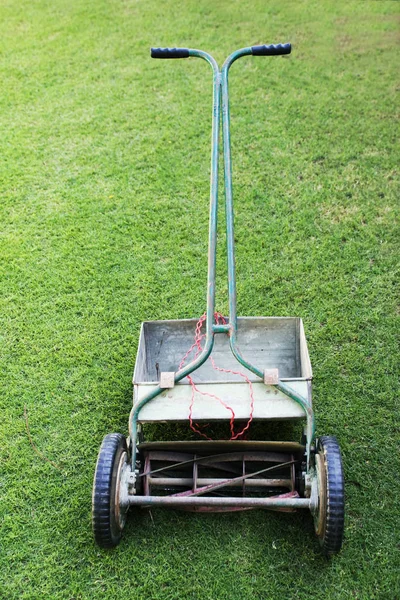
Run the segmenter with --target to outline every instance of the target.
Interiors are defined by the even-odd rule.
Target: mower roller
[[[95,540],[102,547],[109,548],[119,544],[129,507],[168,507],[196,511],[230,511],[260,509],[290,512],[302,509],[311,511],[322,552],[329,557],[341,549],[344,523],[344,482],[340,450],[336,437],[326,436],[316,439],[311,393],[312,372],[302,319],[297,317],[237,317],[228,76],[231,65],[238,59],[247,55],[268,56],[291,54],[291,44],[245,47],[231,54],[220,69],[212,56],[202,50],[179,48],[152,48],[151,56],[158,59],[201,58],[210,63],[213,73],[213,95],[207,305],[205,314],[199,319],[142,322],[133,380],[134,399],[129,421],[129,436],[110,434],[103,439],[96,466],[93,489],[92,517]],[[221,112],[222,117],[229,307],[229,317],[215,312],[219,147]],[[250,441],[245,439],[251,424],[261,421],[283,422],[287,420],[303,421],[301,441]],[[203,438],[196,441],[171,441],[145,442],[143,436],[143,423],[186,423]],[[206,424],[230,422],[231,440],[213,440],[208,438]]]

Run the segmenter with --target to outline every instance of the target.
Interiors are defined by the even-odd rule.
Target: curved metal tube
[[[189,56],[201,58],[211,65],[213,72],[213,104],[212,127],[210,191],[209,237],[206,328],[206,338],[204,347],[199,356],[175,374],[176,383],[201,366],[210,355],[213,347],[215,333],[229,333],[231,351],[240,364],[262,379],[265,377],[262,371],[245,360],[237,345],[236,277],[234,247],[234,222],[232,180],[232,173],[228,79],[228,73],[232,64],[239,58],[253,53],[251,46],[233,52],[226,60],[221,70],[212,56],[202,50],[188,49]],[[221,95],[222,95],[222,118],[224,161],[228,272],[229,306],[229,331],[225,326],[213,325],[215,306],[216,258],[217,234],[218,190],[219,127]],[[311,443],[315,432],[314,414],[310,402],[281,380],[275,387],[300,405],[305,412],[307,420],[307,456],[309,464]],[[132,469],[135,469],[137,428],[139,411],[150,401],[163,391],[158,385],[133,407],[130,417],[130,431],[132,442]]]
[[[201,58],[211,65],[213,72],[213,103],[212,126],[211,155],[210,198],[209,232],[208,272],[207,295],[206,328],[206,338],[204,347],[199,356],[175,374],[175,382],[179,381],[201,366],[207,359],[211,353],[214,341],[213,323],[215,308],[216,255],[217,237],[218,193],[218,172],[219,136],[221,77],[218,66],[214,58],[207,53],[196,49],[189,49],[189,56]],[[137,425],[140,410],[163,391],[158,385],[133,407],[130,416],[130,433],[132,441],[132,469],[135,470],[136,454]]]
[[[238,58],[251,54],[251,48],[247,47],[232,53],[226,60],[223,65],[221,72],[222,102],[222,117],[224,164],[225,196],[226,210],[227,248],[228,272],[229,306],[229,320],[231,328],[230,339],[231,348],[233,353],[239,362],[254,372],[257,376],[261,376],[249,366],[248,367],[235,348],[237,328],[236,295],[236,280],[234,246],[234,221],[233,204],[232,181],[232,168],[230,134],[230,116],[229,107],[228,76],[229,68]]]
[[[228,278],[229,296],[230,347],[233,354],[240,364],[264,380],[264,375],[262,371],[247,361],[242,355],[237,345],[237,319],[236,274],[234,244],[234,215],[233,204],[231,147],[228,75],[231,65],[239,58],[252,54],[252,47],[247,47],[236,51],[229,56],[224,63],[221,72],[222,102],[222,118],[224,161],[225,195],[226,215],[227,243]],[[309,457],[311,444],[315,431],[315,426],[313,410],[308,401],[283,382],[279,382],[275,387],[299,404],[305,412],[307,419],[307,456]]]

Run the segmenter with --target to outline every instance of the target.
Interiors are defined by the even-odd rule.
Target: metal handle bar
[[[246,361],[242,356],[237,346],[236,282],[234,248],[234,228],[230,134],[230,126],[228,80],[228,73],[231,66],[237,59],[247,55],[262,56],[270,56],[290,54],[292,45],[286,44],[254,46],[237,50],[228,57],[220,70],[214,58],[204,51],[184,48],[151,48],[151,57],[161,59],[173,59],[195,57],[204,59],[211,65],[213,72],[213,101],[211,159],[209,231],[208,272],[206,322],[206,338],[203,350],[197,358],[175,373],[175,382],[178,382],[201,366],[212,352],[215,333],[229,333],[230,346],[236,360],[263,380],[263,372]],[[218,174],[219,128],[221,90],[222,92],[222,115],[226,216],[229,296],[229,325],[214,325],[216,264],[217,224],[218,200]],[[312,409],[307,400],[284,383],[279,382],[275,387],[280,390],[302,406],[307,418],[307,455],[309,460],[311,443],[314,436],[314,417]],[[158,385],[132,408],[130,420],[131,424],[132,454],[132,468],[135,469],[137,426],[139,413],[142,407],[163,391]]]
[[[231,66],[237,59],[247,55],[269,55],[289,54],[291,50],[291,43],[275,45],[249,47],[237,50],[228,57],[224,63],[221,72],[222,104],[222,117],[225,185],[225,203],[227,238],[228,275],[229,297],[230,346],[233,354],[239,363],[259,377],[263,379],[263,372],[246,361],[242,355],[237,345],[236,281],[234,247],[234,222],[232,180],[232,167],[231,154],[228,74]],[[299,404],[305,412],[307,419],[307,456],[309,461],[311,443],[314,436],[315,426],[313,411],[306,398],[304,398],[285,383],[280,381],[275,387]]]
[[[255,56],[268,56],[290,54],[291,52],[291,45],[289,42],[284,44],[280,44],[260,45],[251,47],[251,54]],[[151,48],[151,57],[158,59],[169,59],[188,58],[189,56],[193,56],[190,49],[186,48]]]
[[[228,57],[221,70],[211,55],[200,50],[185,48],[151,48],[151,57],[159,59],[172,59],[196,57],[206,60],[212,66],[214,77],[211,170],[208,272],[206,326],[206,340],[204,349],[198,358],[176,374],[176,382],[197,368],[205,361],[211,352],[213,344],[213,337],[216,332],[229,332],[231,348],[233,353],[239,362],[258,376],[263,378],[263,373],[258,369],[247,363],[241,356],[236,344],[237,323],[236,302],[236,288],[234,244],[232,183],[228,87],[228,72],[231,65],[239,58],[246,55],[263,56],[271,56],[289,54],[291,50],[291,43],[254,46],[237,50]],[[229,326],[214,325],[215,298],[216,257],[217,208],[218,204],[218,159],[220,98],[222,90],[222,112],[226,209],[229,305]]]

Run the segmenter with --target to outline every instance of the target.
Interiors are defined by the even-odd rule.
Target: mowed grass
[[[398,258],[398,89],[398,3],[385,1],[341,2],[204,1],[64,0],[3,0],[0,5],[1,302],[0,539],[0,599],[276,599],[399,599],[399,417],[396,370],[398,363],[396,269]],[[105,433],[127,430],[132,393],[131,381],[141,320],[198,317],[205,309],[211,83],[209,66],[199,60],[151,61],[149,46],[186,46],[208,50],[221,62],[233,49],[253,44],[292,41],[293,56],[283,58],[249,57],[235,64],[230,72],[239,314],[303,317],[314,371],[314,399],[318,434],[336,434],[342,446],[346,479],[346,536],[342,553],[329,562],[320,556],[310,515],[252,512],[230,515],[194,515],[160,510],[130,518],[121,546],[109,553],[94,546],[91,529],[91,486],[98,448]],[[221,207],[218,310],[227,312],[223,211]],[[26,404],[33,442],[60,470],[37,457],[28,439],[24,414]]]

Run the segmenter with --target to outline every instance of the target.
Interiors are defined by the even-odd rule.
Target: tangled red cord
[[[192,391],[191,401],[189,411],[189,420],[190,428],[195,432],[210,441],[213,440],[199,429],[199,425],[193,422],[193,408],[196,393],[213,398],[220,402],[231,414],[230,421],[230,426],[231,440],[235,440],[243,436],[250,426],[253,419],[254,405],[254,397],[252,384],[246,374],[236,371],[219,367],[215,363],[211,355],[209,358],[214,369],[221,372],[237,375],[243,378],[249,384],[250,398],[250,410],[249,419],[243,429],[236,434],[234,428],[235,414],[233,409],[227,403],[217,396],[208,392],[204,392],[198,389],[191,375],[186,375],[191,385]],[[197,323],[195,331],[195,341],[183,357],[179,365],[179,370],[182,369],[189,355],[196,348],[194,358],[198,357],[202,350],[201,340],[206,336],[200,332],[206,319],[206,314],[204,313]],[[221,321],[222,324],[226,324],[226,320],[221,313],[215,311],[214,316],[217,325]]]

